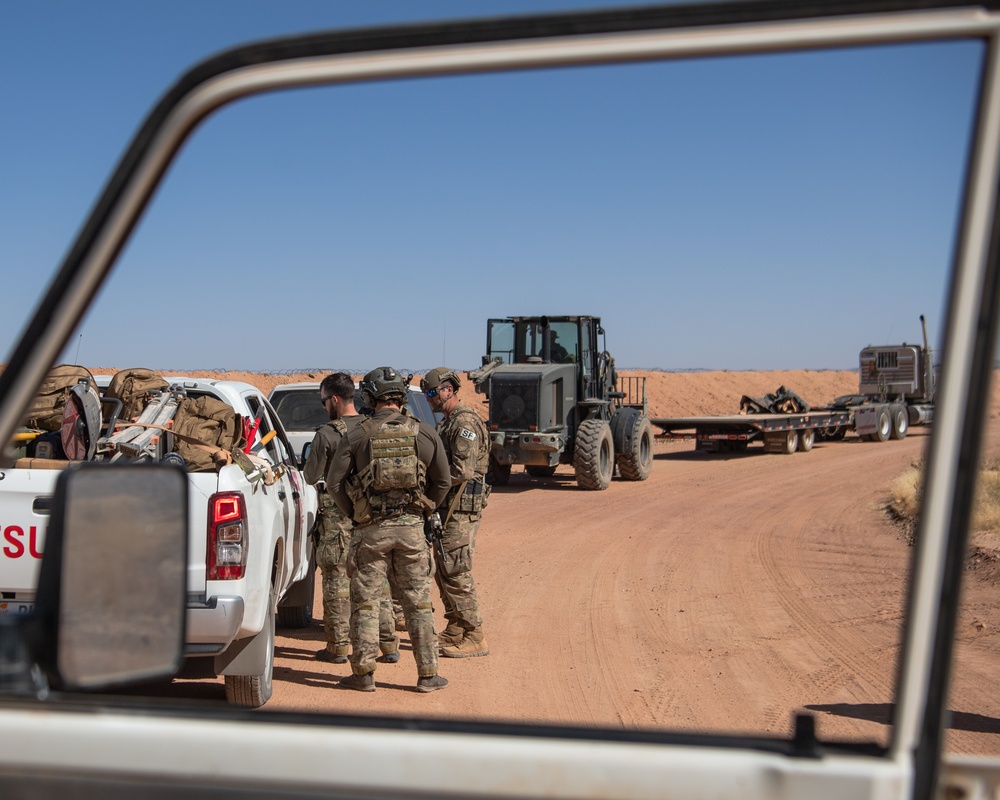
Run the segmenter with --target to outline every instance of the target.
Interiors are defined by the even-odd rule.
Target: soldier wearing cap
[[[486,505],[489,489],[485,476],[489,464],[490,440],[484,423],[476,411],[459,400],[456,393],[462,384],[458,375],[446,367],[439,367],[429,371],[419,383],[433,410],[445,414],[437,429],[448,455],[451,475],[451,487],[439,509],[443,525],[440,551],[435,555],[435,579],[441,594],[447,626],[439,636],[441,656],[458,658],[488,655],[489,650],[484,635],[472,571],[472,557],[475,545],[475,536],[480,524],[482,510]]]
[[[379,648],[379,604],[390,563],[398,588],[418,670],[417,691],[430,692],[447,686],[447,680],[438,675],[438,652],[430,594],[431,555],[424,531],[424,519],[441,504],[451,484],[447,456],[435,429],[400,412],[407,395],[409,378],[390,367],[380,367],[368,373],[359,385],[365,402],[375,410],[372,417],[349,429],[338,445],[327,475],[329,492],[341,510],[355,521],[349,556],[351,563],[351,674],[340,681],[340,686],[360,691],[375,691],[374,675]]]

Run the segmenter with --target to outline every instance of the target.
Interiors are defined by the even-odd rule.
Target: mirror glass
[[[263,387],[344,370],[356,376],[385,363],[418,376],[444,363],[463,375],[462,400],[487,414],[465,373],[483,363],[488,320],[515,315],[593,315],[619,374],[643,384],[653,420],[737,414],[742,396],[762,398],[784,386],[815,408],[859,391],[859,354],[867,345],[924,345],[920,316],[925,315],[932,365],[947,357],[939,348],[983,50],[978,42],[957,42],[439,78],[292,91],[241,101],[206,120],[183,151],[71,346],[95,373],[136,364],[178,375],[220,370]],[[787,737],[795,713],[812,713],[820,738],[889,744],[911,548],[906,513],[893,506],[895,486],[922,459],[934,428],[913,422],[905,437],[876,442],[836,429],[792,454],[766,453],[760,441],[707,453],[688,439],[656,439],[651,475],[641,482],[616,477],[603,492],[579,489],[573,464],[560,464],[551,475],[514,466],[506,484],[494,486],[475,539],[473,569],[489,656],[440,660],[448,690],[426,697],[411,690],[417,675],[405,630],[399,664],[379,664],[374,695],[336,689],[351,668],[317,660],[324,642],[318,582],[312,625],[277,632],[273,696],[263,710],[408,715]],[[227,702],[221,678],[175,681],[170,695]],[[997,737],[967,728],[954,732],[956,750],[999,753]],[[972,688],[955,705],[998,719],[1000,699]],[[983,656],[996,671],[997,644],[984,637]],[[998,601],[984,593],[982,614],[996,614]],[[438,624],[444,626],[440,597],[432,592]]]
[[[64,519],[59,607],[60,611],[57,663],[60,676],[69,687],[90,688],[173,675],[179,669],[184,639],[186,580],[187,481],[183,471],[166,467],[119,468],[102,466],[65,472],[62,480]]]

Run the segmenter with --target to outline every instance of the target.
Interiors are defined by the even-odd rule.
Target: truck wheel
[[[626,442],[626,446],[617,458],[617,463],[621,477],[626,480],[637,481],[645,480],[649,477],[653,464],[653,434],[652,425],[648,417],[640,414],[635,420]]]
[[[495,460],[492,454],[489,459],[489,466],[485,477],[487,482],[492,486],[504,486],[508,484],[511,473],[511,464],[501,464]]]
[[[608,423],[597,419],[589,419],[583,421],[577,429],[574,450],[574,466],[577,483],[581,488],[591,490],[605,490],[611,482],[614,468],[614,453],[612,433]]]
[[[316,565],[314,551],[310,558],[309,568],[306,576],[291,586],[286,594],[285,599],[290,605],[279,605],[277,611],[277,626],[283,628],[300,629],[308,626],[312,621],[312,612],[315,595],[315,575]]]
[[[556,466],[528,465],[524,468],[526,472],[533,477],[550,477],[554,475],[556,471]]]
[[[874,435],[874,441],[885,442],[890,438],[892,430],[892,420],[888,406],[883,405],[878,408],[876,416],[877,420],[877,429]]]
[[[809,452],[813,447],[815,439],[815,430],[811,429],[799,431],[798,438],[797,449],[802,452]]]
[[[273,675],[275,639],[275,613],[268,612],[265,627],[258,636],[266,636],[266,660],[262,673],[258,675],[225,675],[226,698],[230,705],[255,709],[262,706],[271,698],[273,689],[272,683]]]
[[[901,404],[894,404],[890,406],[890,413],[892,426],[891,435],[891,439],[901,440],[905,438],[908,432],[909,422],[909,417],[907,408]]]
[[[788,431],[781,440],[781,454],[789,455],[794,453],[797,451],[799,442],[799,434],[795,431]]]

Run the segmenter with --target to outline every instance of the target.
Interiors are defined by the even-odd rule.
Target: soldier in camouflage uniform
[[[489,651],[484,635],[472,571],[472,560],[476,535],[489,492],[485,477],[489,462],[490,442],[486,426],[475,410],[460,401],[455,393],[462,383],[456,373],[444,366],[429,371],[419,384],[434,411],[445,414],[437,429],[448,454],[451,476],[451,488],[439,509],[443,524],[440,549],[435,550],[435,579],[441,594],[447,626],[439,636],[440,654],[447,657],[486,656]]]
[[[361,421],[354,403],[355,387],[351,375],[342,372],[329,375],[320,383],[320,400],[332,421],[318,430],[312,442],[304,469],[304,478],[310,484],[317,486],[319,505],[315,546],[317,563],[322,573],[323,617],[327,645],[315,654],[318,659],[338,664],[347,663],[350,650],[349,626],[350,614],[350,577],[348,573],[348,551],[353,523],[337,506],[326,491],[326,473],[340,440],[349,428]],[[391,620],[384,615],[391,613],[385,603],[380,628],[381,660],[391,663],[398,660],[399,639],[394,633]]]
[[[447,680],[438,675],[438,654],[431,599],[431,555],[424,532],[424,518],[443,501],[451,484],[446,453],[439,437],[433,428],[400,412],[408,389],[408,378],[390,367],[381,367],[367,374],[360,386],[365,402],[375,409],[373,417],[350,429],[341,439],[328,472],[328,490],[340,509],[355,520],[348,557],[354,563],[351,584],[351,674],[340,681],[342,687],[362,691],[374,691],[379,621],[379,602],[391,563],[418,669],[417,691],[430,692],[447,686]]]

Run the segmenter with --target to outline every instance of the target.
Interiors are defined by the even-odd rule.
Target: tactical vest
[[[419,460],[417,446],[419,420],[399,415],[380,423],[370,419],[361,423],[365,433],[358,449],[366,449],[370,460],[357,474],[358,487],[367,501],[367,510],[355,504],[355,518],[361,525],[405,513],[420,513],[430,505],[423,493],[426,482],[426,465]]]
[[[460,427],[476,431],[477,443],[476,463],[474,469],[476,476],[464,484],[461,498],[456,500],[455,493],[460,487],[452,487],[443,503],[447,509],[474,514],[480,513],[487,506],[490,487],[485,480],[485,474],[488,470],[491,447],[488,433],[485,424],[474,410],[466,406],[461,406],[442,422],[439,431],[448,446],[452,438],[452,429]],[[460,421],[466,417],[470,419],[463,426]]]

